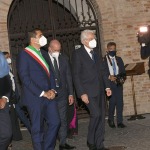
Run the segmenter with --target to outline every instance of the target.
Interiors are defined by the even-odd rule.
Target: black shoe
[[[105,148],[96,149],[99,150],[108,150],[110,149],[103,147]]]
[[[118,128],[125,128],[127,126],[122,123],[120,123],[116,126],[118,126]]]
[[[94,144],[90,144],[87,140],[87,145],[89,148],[89,150],[97,150],[96,145]]]
[[[59,145],[59,150],[71,149],[75,149],[77,147],[73,146],[70,145],[66,143],[63,145]]]
[[[108,119],[108,123],[109,127],[114,128],[116,128],[114,121],[112,121]]]

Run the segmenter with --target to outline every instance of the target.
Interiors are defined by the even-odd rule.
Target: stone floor
[[[150,114],[145,114],[147,115],[142,115],[146,117],[145,119],[131,121],[127,121],[127,119],[130,117],[125,117],[124,120],[124,122],[127,126],[127,128],[121,129],[115,128],[117,129],[112,129],[108,127],[107,122],[106,125],[105,142],[105,146],[110,148],[110,150],[150,150]],[[86,145],[86,138],[88,125],[89,119],[83,119],[79,120],[79,133],[74,139],[70,140],[68,140],[68,143],[72,144],[77,146],[76,150],[88,150],[87,146]],[[21,141],[15,142],[14,140],[12,150],[33,150],[32,147],[30,135],[27,131],[22,131],[23,136],[23,140]],[[55,150],[58,150],[58,140],[57,143]]]

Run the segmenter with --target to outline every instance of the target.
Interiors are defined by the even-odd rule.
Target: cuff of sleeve
[[[44,91],[43,90],[39,97],[42,97],[44,95]]]
[[[8,101],[6,102],[10,102],[9,101],[8,97],[4,96],[1,97],[4,98]]]
[[[144,44],[143,42],[141,46],[143,47],[146,46],[145,42]]]
[[[53,89],[50,89],[55,92],[56,95],[57,93],[57,91]]]

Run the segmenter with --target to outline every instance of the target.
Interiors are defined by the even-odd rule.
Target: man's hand
[[[4,109],[5,106],[7,102],[7,99],[5,98],[1,98],[0,101],[0,109]]]
[[[82,101],[86,104],[90,104],[89,103],[88,95],[86,94],[85,94],[81,95],[81,97]]]
[[[110,89],[106,89],[106,94],[108,97],[112,95],[112,91]]]
[[[45,97],[50,100],[50,99],[54,99],[55,98],[55,94],[54,90],[50,90],[45,92],[44,93],[43,97]]]
[[[50,99],[54,99],[55,98],[55,94],[56,95],[54,90],[50,90],[48,91],[50,95]]]
[[[69,102],[69,105],[72,105],[74,102],[74,97],[71,95],[70,94],[68,98]]]
[[[111,81],[116,81],[116,77],[114,75],[110,75],[109,78]]]

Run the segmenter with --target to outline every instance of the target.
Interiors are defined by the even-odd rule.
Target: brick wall
[[[141,62],[145,61],[145,69],[147,73],[148,67],[147,68],[148,62],[148,60],[141,60],[140,55],[140,47],[137,41],[136,33],[137,33],[139,26],[143,25],[150,24],[150,1],[148,0],[97,0],[97,4],[99,8],[101,15],[101,22],[100,24],[102,25],[101,29],[103,45],[103,51],[107,50],[106,49],[106,46],[108,42],[113,41],[117,43],[117,47],[118,55],[121,56],[124,61],[125,64],[130,63]],[[146,73],[145,74],[139,76],[135,76],[134,78],[135,90],[135,95],[137,103],[137,109],[138,113],[150,113],[150,81]],[[128,77],[125,84],[124,85],[124,115],[130,115],[134,114],[133,103],[132,90],[131,85],[131,81],[130,77]]]
[[[139,62],[144,61],[146,72],[148,68],[147,65],[147,60],[142,60],[141,59],[139,54],[140,52],[140,47],[137,41],[136,34],[138,30],[139,26],[146,24],[150,24],[150,0],[90,0],[93,4],[97,14],[99,21],[100,30],[103,53],[105,53],[105,47],[109,41],[113,41],[117,43],[117,47],[118,55],[121,56],[125,63]],[[150,82],[146,73],[139,76],[135,76],[134,79],[136,97],[137,103],[137,107],[138,113],[150,113]],[[0,0],[0,50],[4,50],[9,51],[9,46],[7,30],[7,16],[10,5],[13,0]],[[132,91],[130,77],[128,77],[126,82],[124,85],[124,115],[130,115],[134,114],[133,105]]]
[[[0,50],[3,51],[9,51],[9,44],[8,40],[7,27],[7,16],[10,5],[12,1],[13,0],[0,0]]]

